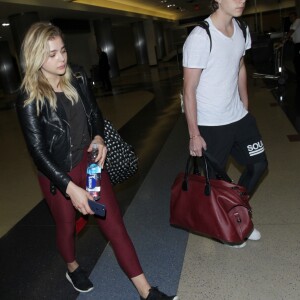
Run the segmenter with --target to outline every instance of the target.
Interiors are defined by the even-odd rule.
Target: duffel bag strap
[[[187,191],[188,189],[188,177],[190,174],[190,168],[191,160],[193,160],[193,174],[198,175],[200,176],[201,174],[199,164],[197,158],[190,155],[189,154],[187,161],[185,169],[184,179],[182,183],[182,190]],[[203,163],[204,161],[204,166],[202,167],[206,183],[205,186],[205,191],[204,191],[206,195],[209,195],[211,190],[210,185],[208,171],[208,167],[206,159],[204,157]]]
[[[219,165],[219,164],[215,158],[210,154],[206,151],[202,150],[203,156],[208,165],[217,173],[219,177],[225,181],[232,183],[233,181],[228,175],[225,170],[222,169]]]

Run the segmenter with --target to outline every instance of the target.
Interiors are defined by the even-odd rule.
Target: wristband
[[[194,135],[189,138],[192,139],[198,136],[200,137],[200,134],[196,135]]]

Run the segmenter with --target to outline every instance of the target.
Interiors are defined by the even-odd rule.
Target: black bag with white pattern
[[[132,146],[125,142],[109,120],[104,119],[104,139],[107,149],[107,154],[105,163],[105,167],[107,170],[111,180],[112,184],[120,183],[132,176],[137,172],[138,166],[138,159]]]
[[[105,163],[105,167],[109,175],[112,184],[120,183],[132,176],[137,172],[138,166],[138,159],[135,153],[134,148],[123,140],[116,129],[115,129],[110,121],[104,118],[104,139],[107,149],[107,153]],[[73,65],[72,68],[73,73],[77,80],[83,93],[86,93],[88,83],[85,76],[83,74],[83,68],[77,65]]]

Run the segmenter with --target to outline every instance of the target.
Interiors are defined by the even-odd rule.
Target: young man
[[[251,45],[251,38],[247,27],[246,42],[243,33],[234,17],[240,17],[245,7],[245,0],[219,0],[211,2],[213,12],[207,20],[211,36],[211,42],[206,30],[198,26],[193,29],[186,41],[183,48],[184,86],[184,105],[190,138],[189,151],[192,156],[202,156],[202,150],[204,149],[215,157],[224,169],[230,155],[245,168],[239,180],[239,184],[246,187],[249,193],[252,194],[259,180],[267,168],[267,161],[262,140],[254,118],[248,111],[247,75],[243,57]],[[258,230],[254,229],[248,240],[259,240],[261,236]],[[246,243],[236,246],[243,247]]]

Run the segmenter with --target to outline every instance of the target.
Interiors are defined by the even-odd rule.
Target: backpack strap
[[[243,35],[246,43],[247,35],[247,25],[245,21],[240,18],[235,18],[236,21],[243,33]]]
[[[84,71],[83,67],[75,64],[70,64],[70,65],[72,72],[72,73],[76,80],[79,85],[80,88],[83,94],[86,94],[86,90],[88,83],[88,81]]]
[[[212,45],[212,40],[209,28],[209,23],[206,21],[202,21],[197,25],[199,26],[204,29],[205,29],[209,37],[210,41],[210,51],[211,53]]]
[[[247,25],[245,21],[240,18],[235,18],[236,21],[243,33],[243,35],[246,43],[247,35]],[[209,23],[206,21],[202,21],[197,25],[204,29],[207,33],[209,37],[210,41],[210,51],[211,53],[212,45],[212,40],[209,28]]]
[[[83,68],[81,66],[74,64],[70,64],[70,65],[72,72],[73,75],[77,80],[80,85],[82,85],[86,84],[85,79],[83,75]]]

